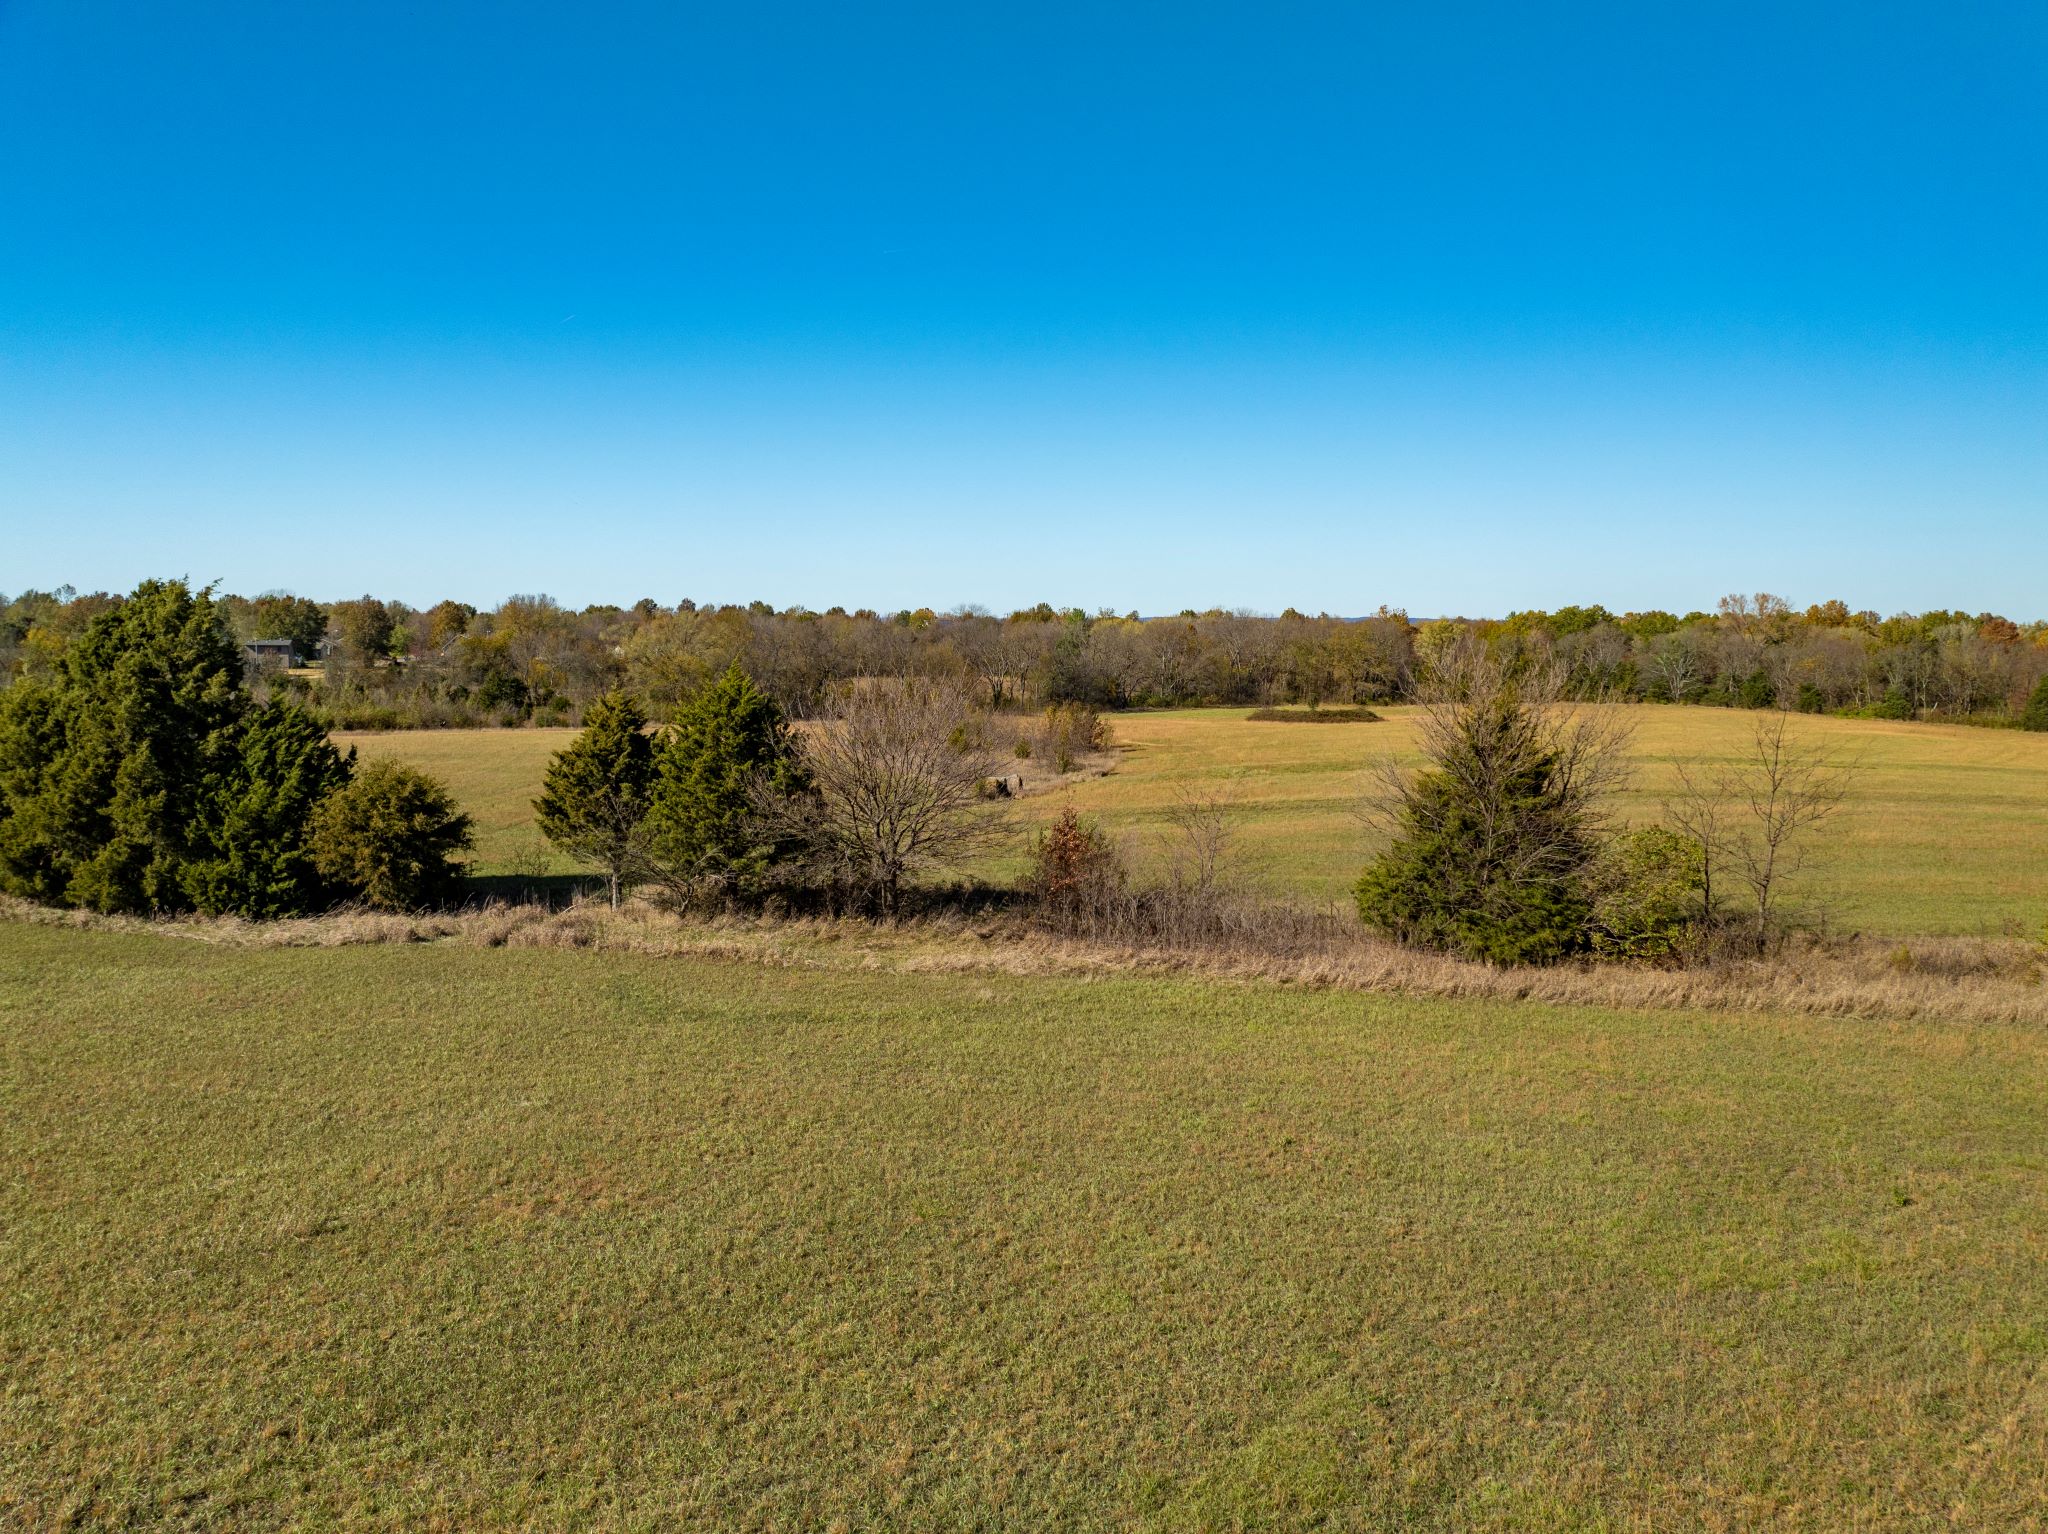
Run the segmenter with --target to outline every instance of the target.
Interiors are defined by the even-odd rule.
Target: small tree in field
[[[1384,763],[1381,794],[1367,816],[1393,833],[1390,847],[1363,873],[1355,892],[1362,919],[1404,942],[1441,949],[1498,964],[1552,962],[1588,946],[1593,929],[1595,878],[1604,828],[1600,802],[1622,777],[1627,725],[1613,710],[1567,702],[1562,672],[1538,666],[1515,666],[1472,646],[1446,656],[1429,678],[1418,735],[1429,766],[1414,776]]]
[[[648,810],[653,767],[653,747],[644,732],[645,718],[637,704],[623,692],[613,690],[587,709],[584,728],[569,745],[555,755],[545,775],[543,793],[534,804],[538,826],[550,842],[579,861],[597,867],[606,878],[610,904],[617,909],[623,893],[646,866],[644,824]]]
[[[1591,951],[1599,957],[1629,961],[1663,962],[1683,957],[1695,942],[1704,869],[1697,847],[1681,832],[1662,826],[1648,826],[1621,833],[1608,841],[1595,874]]]
[[[763,805],[766,813],[800,843],[818,873],[849,886],[881,916],[898,912],[904,883],[919,871],[956,862],[987,845],[997,828],[981,793],[994,765],[973,724],[974,701],[959,689],[921,678],[890,684],[855,687],[842,692],[818,727],[803,738],[802,759],[814,793]]]
[[[445,902],[457,889],[462,870],[453,855],[473,845],[472,819],[457,810],[445,787],[427,774],[393,761],[375,761],[359,768],[348,785],[325,798],[314,817],[310,851],[318,872],[334,886],[382,910],[413,910]]]
[[[1789,729],[1789,715],[1774,711],[1757,720],[1748,752],[1732,766],[1712,773],[1679,766],[1680,794],[1665,810],[1671,825],[1691,843],[1699,873],[1697,930],[1701,936],[1727,927],[1725,896],[1742,912],[1736,926],[1745,947],[1766,953],[1787,929],[1789,904],[1811,864],[1814,835],[1840,811],[1848,790],[1851,771],[1823,746],[1801,739]]]
[[[1029,888],[1041,914],[1055,925],[1071,930],[1095,929],[1114,921],[1123,902],[1127,874],[1117,848],[1096,824],[1084,820],[1069,806],[1034,842]]]
[[[761,810],[761,798],[783,798],[803,792],[807,785],[793,733],[780,708],[735,665],[685,703],[656,746],[646,830],[648,856],[657,877],[680,892],[706,880],[727,886],[758,876],[792,851],[786,829]]]

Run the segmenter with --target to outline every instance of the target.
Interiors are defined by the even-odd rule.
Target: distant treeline
[[[841,681],[868,676],[948,676],[972,679],[992,706],[1362,705],[1406,699],[1429,658],[1469,632],[1497,651],[1558,659],[1581,694],[1747,707],[2015,723],[2048,670],[2048,624],[1952,610],[1881,617],[1834,600],[1799,610],[1771,595],[1725,597],[1713,612],[1615,614],[1598,605],[1513,613],[1504,619],[1411,619],[1389,608],[1361,618],[1214,610],[1145,618],[1040,605],[1001,617],[977,610],[879,612],[655,602],[568,609],[543,596],[516,596],[488,611],[450,600],[422,610],[370,597],[327,604],[276,594],[216,599],[240,640],[288,641],[289,654],[253,672],[269,693],[297,697],[332,727],[391,728],[578,721],[585,704],[621,685],[658,712],[671,708],[735,662],[792,715],[813,714]],[[0,601],[0,677],[47,674],[72,638],[120,598],[61,589]]]

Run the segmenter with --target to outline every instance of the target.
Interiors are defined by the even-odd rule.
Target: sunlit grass
[[[337,733],[337,744],[354,747],[364,755],[390,755],[428,771],[449,784],[460,804],[476,821],[476,869],[484,873],[506,873],[520,860],[535,860],[535,871],[569,873],[576,865],[548,848],[534,824],[532,802],[539,795],[549,759],[576,735],[573,729],[494,729]]]
[[[2037,933],[2048,918],[2048,736],[1961,727],[1793,716],[1793,729],[1855,765],[1849,806],[1822,843],[1820,886],[1848,926],[1898,932],[1997,932],[2008,922]],[[1384,753],[1411,760],[1414,710],[1390,707],[1385,723],[1312,729],[1262,726],[1216,710],[1119,716],[1116,722],[1127,751],[1115,777],[1074,786],[1070,801],[1116,826],[1157,833],[1176,794],[1187,788],[1224,794],[1237,806],[1242,854],[1266,888],[1323,900],[1343,900],[1372,844],[1354,814],[1370,757]],[[1673,787],[1673,760],[1713,764],[1734,761],[1748,745],[1755,715],[1735,710],[1646,706],[1628,710],[1635,723],[1636,783],[1617,808],[1631,822],[1654,822]]]
[[[1821,887],[1843,925],[1887,933],[1996,933],[2010,926],[2036,934],[2048,920],[2048,736],[1950,726],[1794,716],[1794,728],[1858,764],[1850,804],[1824,845]],[[1140,855],[1157,843],[1179,792],[1222,793],[1234,805],[1238,855],[1250,876],[1273,895],[1316,903],[1344,900],[1371,845],[1354,814],[1371,756],[1408,754],[1412,736],[1412,709],[1387,708],[1385,722],[1308,727],[1247,722],[1244,709],[1122,714],[1112,720],[1123,749],[1115,774],[1023,803],[1027,824],[1070,802],[1128,835]],[[445,776],[480,823],[479,853],[484,871],[501,871],[511,856],[536,845],[529,811],[548,757],[568,735],[560,731],[448,731],[350,737],[366,752],[393,752]],[[1619,808],[1636,823],[1657,820],[1675,760],[1711,763],[1733,760],[1745,747],[1756,716],[1734,709],[1635,707],[1638,782]],[[1020,855],[990,865],[998,875],[1017,871]]]
[[[864,974],[559,951],[413,946],[225,951],[185,940],[0,926],[0,1523],[217,1527],[1292,1528],[2030,1527],[2047,1504],[2048,1042],[2034,1029],[1797,1021],[1379,998],[1185,981]]]

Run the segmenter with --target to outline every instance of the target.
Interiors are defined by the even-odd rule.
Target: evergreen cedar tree
[[[1467,716],[1458,755],[1415,779],[1401,806],[1399,832],[1389,849],[1363,873],[1355,892],[1362,920],[1404,942],[1453,952],[1499,965],[1554,962],[1588,945],[1594,916],[1591,877],[1598,851],[1576,808],[1555,784],[1555,756],[1525,751],[1520,760],[1505,759],[1520,750],[1516,703],[1504,698]],[[1497,783],[1495,794],[1486,796],[1471,785]]]
[[[651,856],[667,877],[679,882],[708,878],[727,884],[756,877],[790,850],[765,827],[756,796],[761,791],[792,797],[809,788],[790,728],[780,708],[735,665],[681,706],[671,729],[664,733],[657,755],[648,830]]]
[[[1451,730],[1431,747],[1434,765],[1402,786],[1393,843],[1362,875],[1354,892],[1364,922],[1401,941],[1499,965],[1551,963],[1586,951],[1604,958],[1659,961],[1683,953],[1707,920],[1704,858],[1698,846],[1662,826],[1605,835],[1588,798],[1588,763],[1582,752],[1575,770],[1566,767],[1564,752],[1511,684],[1457,707]]]
[[[207,588],[194,593],[182,582],[149,581],[91,623],[65,651],[51,683],[21,679],[0,693],[0,888],[28,899],[100,911],[151,914],[191,911],[262,918],[304,913],[356,892],[319,870],[310,844],[315,811],[349,782],[354,768],[311,717],[290,703],[255,704],[244,684],[240,652]]]
[[[541,830],[557,847],[604,872],[614,906],[627,885],[650,873],[679,888],[706,880],[730,884],[757,876],[786,851],[766,827],[755,796],[762,787],[787,795],[805,787],[790,728],[781,711],[736,665],[686,702],[658,740],[648,737],[643,710],[626,694],[614,690],[591,706],[582,732],[551,761],[535,811]]]
[[[2040,732],[2048,731],[2048,675],[2044,675],[2034,689],[2021,716],[2020,724],[2023,729]]]
[[[534,802],[537,824],[548,839],[571,856],[600,868],[606,875],[611,905],[618,906],[623,888],[639,870],[643,856],[643,822],[647,814],[653,774],[653,746],[645,733],[646,717],[632,698],[615,689],[594,702],[585,714],[585,726],[567,747],[555,754],[546,772],[542,795]]]
[[[366,903],[383,909],[408,910],[445,903],[457,891],[461,870],[452,855],[473,846],[473,821],[458,811],[446,789],[437,780],[407,765],[381,759],[362,766],[347,785],[327,797],[314,812],[312,852],[321,875],[357,893]]]
[[[211,857],[193,867],[186,883],[194,905],[202,911],[229,911],[252,917],[284,916],[321,908],[352,887],[347,879],[336,879],[320,866],[312,830],[321,807],[349,788],[354,753],[343,759],[314,720],[296,706],[271,702],[251,712],[240,735],[237,769],[222,775],[204,820],[211,839]]]

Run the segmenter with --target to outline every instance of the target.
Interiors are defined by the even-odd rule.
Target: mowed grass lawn
[[[217,1528],[1293,1528],[1582,1529],[2043,1527],[2048,1484],[2048,1041],[2034,1031],[1472,1005],[1143,979],[1057,980],[770,969],[570,951],[408,946],[238,952],[162,938],[7,925],[0,934],[0,1524]]]
[[[2039,932],[2048,920],[2048,736],[1954,726],[1793,716],[1794,729],[1857,763],[1850,805],[1822,843],[1821,888],[1844,926],[1888,934]],[[1251,723],[1241,709],[1122,714],[1112,720],[1123,750],[1115,773],[1024,802],[1027,827],[1070,802],[1127,836],[1141,858],[1157,850],[1177,794],[1222,793],[1233,805],[1237,856],[1245,873],[1270,894],[1312,903],[1344,901],[1373,844],[1354,817],[1370,759],[1381,753],[1412,759],[1413,710],[1394,708],[1380,724]],[[571,737],[568,731],[449,731],[344,737],[368,753],[392,753],[442,775],[478,820],[480,872],[503,871],[513,855],[541,850],[529,810],[550,754]],[[1620,810],[1635,823],[1653,822],[1672,786],[1671,762],[1728,763],[1746,748],[1756,716],[1723,708],[1634,707],[1639,772]],[[990,865],[988,872],[1010,877],[1023,867],[1020,849]]]

